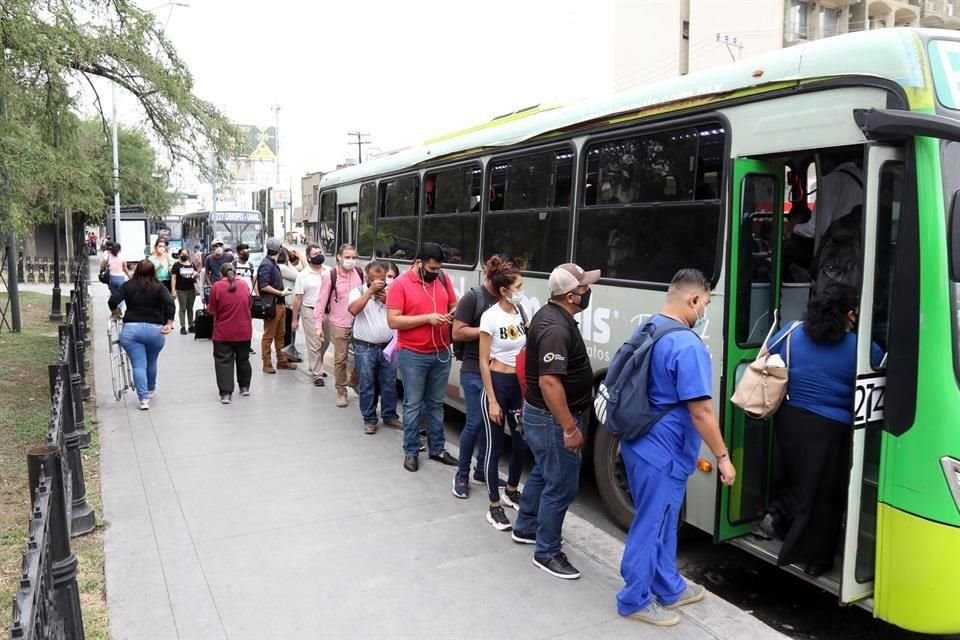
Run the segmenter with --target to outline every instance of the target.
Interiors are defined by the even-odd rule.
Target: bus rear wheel
[[[620,452],[620,441],[603,428],[596,428],[593,445],[594,469],[596,485],[602,501],[612,520],[623,530],[628,530],[633,519],[635,511],[628,487],[626,472]]]

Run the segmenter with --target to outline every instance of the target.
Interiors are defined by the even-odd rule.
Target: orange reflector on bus
[[[762,69],[757,69],[752,73],[752,77],[757,78],[759,78],[763,76],[764,72]]]
[[[709,473],[713,470],[713,466],[711,462],[703,459],[699,459],[697,463],[697,467],[700,471]]]

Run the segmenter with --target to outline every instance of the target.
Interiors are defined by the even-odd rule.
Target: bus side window
[[[872,342],[876,344],[886,353],[888,349],[890,310],[893,303],[893,290],[891,285],[896,265],[896,247],[901,206],[903,199],[903,181],[904,167],[902,162],[886,162],[880,172],[876,246],[876,265],[873,306],[873,319],[871,335]],[[880,363],[874,363],[874,369],[886,368]]]
[[[768,332],[772,321],[770,313],[774,269],[772,264],[773,250],[772,242],[776,232],[775,215],[780,215],[775,196],[777,190],[776,177],[768,175],[751,174],[744,177],[742,184],[741,213],[739,298],[736,337],[741,345],[760,345]]]

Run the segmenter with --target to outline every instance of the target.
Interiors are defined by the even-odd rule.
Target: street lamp
[[[120,227],[121,221],[119,179],[120,179],[118,145],[118,127],[116,103],[116,84],[114,81],[111,85],[112,115],[112,151],[114,202],[114,228],[113,240],[118,243],[120,239]],[[166,7],[170,7],[164,29],[169,22],[174,7],[189,7],[189,3],[172,1],[144,11],[152,13]]]

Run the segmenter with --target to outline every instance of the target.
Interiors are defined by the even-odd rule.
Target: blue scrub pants
[[[621,450],[636,514],[629,531],[621,564],[621,574],[626,584],[617,595],[618,612],[625,617],[649,605],[654,595],[663,606],[676,602],[686,587],[686,583],[679,573],[676,564],[677,534],[679,515],[686,488],[686,480],[675,479],[665,470],[656,468],[641,457],[626,443]]]

